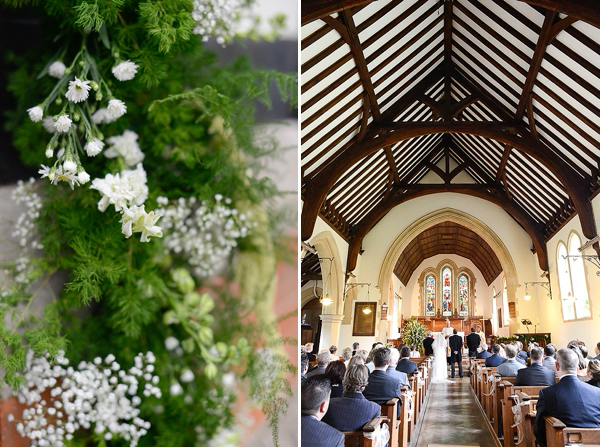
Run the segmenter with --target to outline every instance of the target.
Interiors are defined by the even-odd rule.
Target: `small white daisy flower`
[[[114,67],[112,70],[113,75],[120,81],[127,81],[133,79],[135,76],[139,67],[138,65],[134,63],[129,60],[121,63]]]
[[[50,134],[56,133],[56,129],[54,125],[55,124],[54,120],[52,116],[48,116],[44,118],[43,117],[42,124],[43,126],[47,132],[52,133]]]
[[[95,138],[92,140],[87,142],[84,148],[88,156],[95,156],[99,154],[102,150],[105,144],[105,143],[98,139],[99,138]]]
[[[179,383],[174,383],[176,384],[171,385],[170,390],[170,394],[173,396],[177,396],[183,394],[183,390],[184,391],[182,387]]]
[[[84,101],[88,98],[89,94],[90,86],[90,81],[82,81],[76,77],[74,81],[69,81],[69,87],[65,96],[68,100],[77,103]]]
[[[105,108],[101,108],[96,111],[92,116],[92,120],[96,125],[103,124],[108,124],[115,121],[115,119],[109,111]]]
[[[67,68],[63,62],[59,61],[55,61],[49,66],[48,73],[51,76],[59,79],[63,77],[65,73],[66,68]]]
[[[43,116],[43,110],[40,106],[36,106],[27,110],[30,118],[32,122],[38,122],[42,120]]]
[[[51,148],[47,148],[45,152],[46,157],[49,158],[53,157],[54,153],[53,149]]]
[[[71,126],[72,122],[72,120],[66,115],[61,115],[56,121],[54,124],[55,129],[59,132],[68,132]]]
[[[139,206],[134,205],[130,208],[124,208],[122,218],[119,223],[122,223],[122,232],[128,239],[134,233],[142,232],[140,240],[142,242],[149,242],[149,237],[161,237],[163,236],[161,227],[154,224],[163,216],[155,213],[153,211],[146,213],[144,205]]]
[[[117,119],[126,113],[127,108],[123,101],[117,99],[113,99],[109,101],[108,107],[108,111],[113,118]]]

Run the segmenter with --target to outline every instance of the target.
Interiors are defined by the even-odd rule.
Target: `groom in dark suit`
[[[455,376],[455,362],[458,362],[459,376],[461,378],[463,377],[462,364],[462,356],[463,340],[461,336],[457,335],[458,331],[454,328],[453,333],[454,335],[449,338],[448,341],[451,353],[451,359],[450,357],[451,365],[451,377],[454,378]]]

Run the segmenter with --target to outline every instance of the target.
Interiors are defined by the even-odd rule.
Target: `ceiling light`
[[[321,303],[325,306],[328,306],[332,304],[333,302],[334,301],[330,298],[329,294],[327,294],[321,299]]]
[[[363,313],[368,315],[368,313],[369,315],[372,311],[370,307],[364,307],[362,311],[363,311]]]

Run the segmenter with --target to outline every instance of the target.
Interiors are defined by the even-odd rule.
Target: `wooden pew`
[[[487,416],[490,421],[493,417],[492,412],[492,406],[493,396],[491,393],[493,388],[495,388],[494,384],[493,379],[493,375],[497,372],[497,367],[485,367],[482,372],[482,398],[481,403]]]
[[[381,425],[382,419],[380,418],[374,418],[365,425],[361,431],[350,431],[352,432],[345,431],[341,432],[345,435],[345,447],[373,447],[373,440],[369,439],[365,437],[365,433],[372,433]]]
[[[564,447],[567,445],[600,445],[600,428],[582,428],[568,427],[561,421],[553,417],[546,416],[545,418],[547,447]]]
[[[516,395],[519,391],[537,400],[540,390],[547,388],[544,386],[515,386],[514,384],[506,385],[505,382],[502,404],[502,420],[504,441],[503,444],[504,447],[515,447],[514,436],[515,428],[511,426],[515,424],[514,415],[512,408],[516,401],[509,396]]]
[[[409,423],[408,436],[408,440],[410,441],[414,432],[414,427],[418,417],[419,413],[419,395],[418,378],[416,374],[411,374],[413,375],[408,376],[409,383],[412,389],[412,410],[411,417]]]
[[[517,395],[520,401],[526,403],[526,405],[521,406],[523,418],[521,425],[521,429],[523,436],[523,441],[517,445],[520,447],[535,447],[535,442],[534,429],[536,417],[535,409],[536,411],[537,400],[526,394],[521,391],[517,391]]]
[[[394,447],[399,445],[399,427],[400,423],[397,411],[399,400],[398,398],[393,398],[386,403],[381,405],[381,417],[383,422],[388,424],[390,432],[390,446],[394,446]]]
[[[496,383],[496,391],[494,395],[493,404],[493,425],[494,431],[496,435],[499,439],[503,437],[502,414],[502,399],[506,399],[510,394],[506,394],[504,389],[507,385],[509,387],[514,384],[516,377],[504,377],[501,381]],[[497,372],[493,375],[496,377],[501,377]]]
[[[400,420],[398,422],[398,447],[407,447],[408,443],[409,429],[409,414],[408,401],[409,397],[412,392],[408,387],[402,387],[402,407]]]

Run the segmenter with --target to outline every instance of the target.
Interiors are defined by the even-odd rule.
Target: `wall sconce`
[[[381,311],[381,320],[390,320],[390,318],[388,315],[388,307],[386,303],[385,302],[382,304]]]
[[[526,293],[523,300],[528,301],[532,298],[531,297],[528,293],[528,285],[537,285],[541,286],[547,290],[548,290],[547,296],[552,300],[551,285],[550,281],[544,282],[546,281],[540,282],[525,282],[526,292]]]

